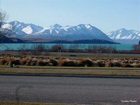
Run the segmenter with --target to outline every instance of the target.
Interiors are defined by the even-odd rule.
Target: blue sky
[[[105,32],[107,32],[121,28],[140,30],[140,0],[0,0],[0,7],[1,9],[6,11],[8,15],[8,21],[18,20],[27,23],[33,23],[45,27],[54,24],[68,25],[87,24],[91,24],[99,28]]]

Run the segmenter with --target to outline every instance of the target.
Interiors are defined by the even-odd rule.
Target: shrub
[[[106,62],[105,65],[105,67],[112,67],[112,63],[110,62]]]
[[[60,65],[63,66],[77,66],[77,62],[74,60],[65,59],[65,60],[60,61]]]
[[[20,60],[20,64],[22,65],[26,65],[27,59],[24,58]]]
[[[45,64],[42,60],[38,60],[36,64],[38,66],[45,66]]]
[[[105,67],[105,65],[106,65],[104,61],[97,61],[98,68],[99,67]]]
[[[126,63],[126,64],[121,65],[124,67],[134,67],[130,64]]]
[[[112,67],[122,67],[122,64],[119,62],[111,62],[110,65]]]
[[[20,60],[19,59],[15,59],[11,62],[15,65],[20,65]]]
[[[27,61],[26,59],[26,64],[24,65],[30,66],[32,61],[30,60],[32,59],[28,59]]]
[[[90,59],[83,59],[85,60],[81,60],[79,64],[81,66],[86,66],[90,67],[94,65],[92,60]]]
[[[131,66],[138,68],[140,68],[140,63],[135,63],[131,64]]]
[[[37,65],[37,61],[31,61],[30,66],[36,66]]]
[[[50,64],[48,60],[38,60],[37,62],[37,66],[49,66]]]
[[[9,63],[8,62],[6,59],[1,59],[0,62],[1,65],[5,65]]]
[[[30,65],[32,66],[36,66],[37,64],[37,58],[33,58],[31,61]]]
[[[54,59],[50,59],[50,64],[51,62],[52,66],[58,66],[58,64],[59,64],[57,60]]]
[[[12,57],[8,58],[10,57],[7,58],[2,60],[6,60],[5,64],[11,66],[9,67],[13,67],[17,65],[20,65],[20,59],[14,58],[10,58]],[[3,61],[3,63],[4,63],[4,62]]]

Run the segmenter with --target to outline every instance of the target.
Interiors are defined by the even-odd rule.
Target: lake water
[[[135,45],[121,44],[55,44],[43,43],[42,45],[46,47],[46,49],[50,49],[51,47],[56,45],[60,45],[65,46],[63,47],[69,49],[69,48],[73,49],[71,48],[80,49],[93,49],[93,48],[98,46],[98,47],[102,46],[100,47],[110,47],[115,48],[115,49],[120,51],[121,50],[133,50],[133,46]],[[11,43],[12,44],[7,43],[9,44],[0,44],[0,48],[1,52],[3,50],[18,50],[22,48],[25,49],[32,49],[35,47],[33,46],[40,45],[40,43],[15,43],[17,44],[13,43],[15,44]]]

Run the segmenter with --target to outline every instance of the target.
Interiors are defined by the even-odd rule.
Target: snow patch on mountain
[[[3,24],[2,27],[3,29],[7,29],[12,30],[12,25],[7,23],[5,24]]]
[[[68,25],[63,27],[64,31],[68,31],[68,30],[71,26]]]
[[[30,27],[32,26],[28,26],[24,28],[21,30],[27,34],[32,34],[33,32],[32,28]]]

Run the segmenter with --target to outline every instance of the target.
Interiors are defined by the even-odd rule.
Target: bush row
[[[0,65],[10,65],[11,67],[15,65],[19,65],[34,66],[62,66],[79,67],[140,67],[140,59],[138,58],[132,59],[130,58],[131,59],[126,58],[120,59],[100,59],[102,60],[94,59],[80,59],[72,58],[74,59],[66,58],[59,58],[61,59],[55,58],[34,58],[36,57],[30,58],[12,58],[9,57],[5,58],[0,58]]]

